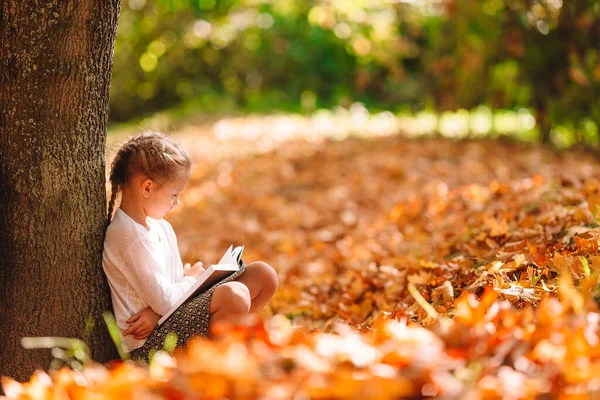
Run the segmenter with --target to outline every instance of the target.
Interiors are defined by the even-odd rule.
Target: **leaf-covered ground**
[[[598,251],[600,232],[595,218],[600,204],[600,166],[592,156],[579,152],[556,154],[544,148],[490,140],[454,141],[443,139],[410,140],[395,136],[376,139],[314,140],[280,141],[272,152],[254,143],[180,137],[197,163],[179,210],[168,217],[177,233],[184,262],[215,262],[229,244],[245,244],[245,261],[265,260],[279,271],[279,290],[260,317],[235,327],[224,327],[220,340],[195,342],[186,352],[176,352],[175,358],[161,353],[147,369],[129,362],[90,366],[83,372],[37,373],[26,386],[4,379],[4,390],[16,394],[36,389],[78,397],[88,394],[148,398],[226,398],[261,398],[266,399],[439,397],[456,399],[475,398],[586,398],[600,395],[600,318],[594,298],[600,262]]]

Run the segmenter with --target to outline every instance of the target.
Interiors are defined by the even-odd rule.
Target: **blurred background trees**
[[[116,46],[111,99],[111,120],[117,121],[129,120],[165,108],[191,102],[205,113],[229,108],[263,112],[282,110],[305,112],[362,102],[367,108],[396,112],[476,110],[525,110],[536,117],[538,136],[544,140],[597,143],[600,116],[600,2],[592,0],[355,0],[128,0],[123,3]]]

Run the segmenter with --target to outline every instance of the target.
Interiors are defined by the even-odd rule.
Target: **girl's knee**
[[[251,263],[247,265],[247,269],[252,270],[252,274],[256,274],[263,287],[263,291],[266,291],[274,293],[277,289],[278,285],[278,277],[275,269],[265,262],[261,261],[257,261]]]
[[[213,300],[216,300],[218,310],[219,309],[226,309],[228,312],[236,314],[246,314],[249,312],[251,304],[251,299],[249,290],[247,286],[240,282],[232,281],[223,284],[217,287],[213,293]]]

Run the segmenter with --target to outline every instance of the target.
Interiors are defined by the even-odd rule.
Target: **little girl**
[[[278,279],[274,269],[264,262],[242,263],[240,270],[184,304],[156,329],[158,320],[178,301],[204,270],[201,263],[182,265],[175,234],[169,222],[162,218],[179,204],[179,195],[190,179],[191,162],[185,151],[174,141],[161,133],[147,132],[132,138],[121,146],[112,163],[110,177],[112,192],[108,212],[108,222],[103,253],[103,268],[108,279],[116,321],[124,337],[124,346],[133,359],[148,361],[151,351],[163,349],[166,336],[170,332],[177,334],[177,347],[184,346],[192,336],[210,337],[216,322],[223,320],[234,322],[244,315],[260,311],[277,290]],[[112,217],[115,200],[119,191],[122,195],[120,205]]]

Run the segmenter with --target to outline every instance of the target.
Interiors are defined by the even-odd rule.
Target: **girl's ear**
[[[148,179],[145,179],[142,183],[142,193],[145,198],[148,198],[152,190],[153,183],[152,180]]]

